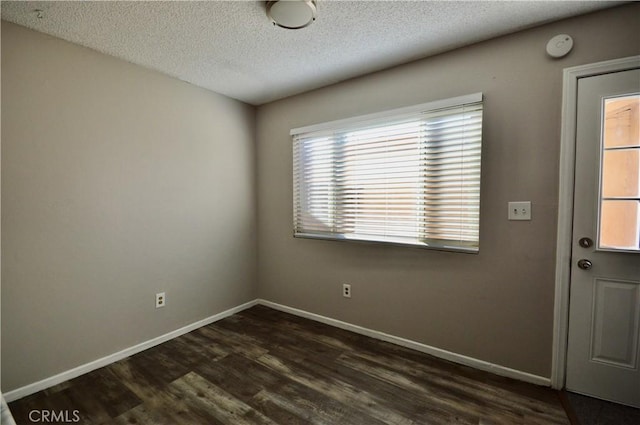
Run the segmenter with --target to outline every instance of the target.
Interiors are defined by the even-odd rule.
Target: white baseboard
[[[212,323],[259,304],[281,311],[302,317],[408,348],[450,361],[499,375],[543,386],[550,386],[550,378],[543,377],[473,358],[374,330],[276,303],[262,299],[257,299],[232,308],[168,333],[104,357],[42,380],[5,393],[4,397],[8,403],[108,365],[182,335]]]
[[[257,300],[253,300],[183,327],[173,331],[112,354],[82,365],[50,377],[5,393],[4,396],[7,402],[11,402],[66,381],[113,363],[140,352],[207,325],[249,308],[257,304]]]
[[[257,303],[274,309],[350,331],[376,339],[384,341],[408,348],[434,356],[439,358],[499,375],[542,386],[550,386],[551,382],[549,378],[536,375],[459,354],[381,332],[345,322],[276,303],[258,298]]]

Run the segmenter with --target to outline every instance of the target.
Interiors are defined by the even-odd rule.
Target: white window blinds
[[[294,237],[386,242],[442,249],[477,252],[479,248],[479,221],[482,121],[482,93],[376,114],[292,130],[293,144],[294,214]]]

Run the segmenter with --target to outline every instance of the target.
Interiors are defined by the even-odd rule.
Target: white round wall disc
[[[548,41],[546,48],[548,55],[554,58],[560,58],[566,56],[572,49],[573,45],[573,41],[572,37],[566,34],[561,34],[555,36]]]

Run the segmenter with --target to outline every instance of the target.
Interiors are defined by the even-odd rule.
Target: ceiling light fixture
[[[287,29],[300,29],[306,27],[312,23],[316,18],[317,9],[315,0],[276,0],[267,2],[267,15],[274,25]]]

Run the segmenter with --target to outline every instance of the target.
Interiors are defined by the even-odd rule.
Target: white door
[[[584,78],[578,81],[574,207],[566,384],[568,390],[640,408],[640,128],[640,69]]]

